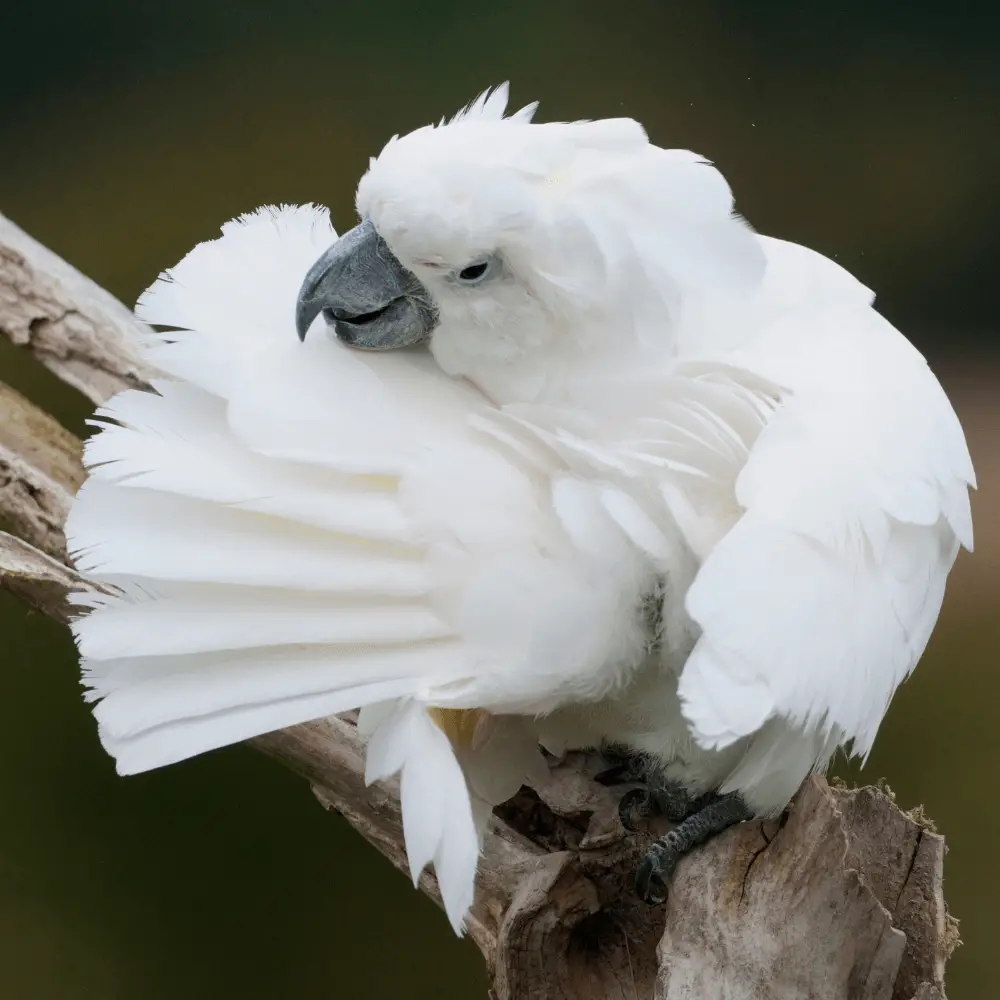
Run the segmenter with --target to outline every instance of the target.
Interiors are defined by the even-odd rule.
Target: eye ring
[[[495,258],[488,257],[473,261],[455,273],[455,280],[464,285],[474,285],[483,281],[493,273],[495,265]]]

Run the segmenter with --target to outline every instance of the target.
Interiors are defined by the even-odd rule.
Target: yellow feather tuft
[[[484,741],[488,734],[493,718],[487,711],[480,709],[454,709],[433,707],[428,709],[428,714],[441,731],[445,733],[454,746],[470,749],[474,749]]]

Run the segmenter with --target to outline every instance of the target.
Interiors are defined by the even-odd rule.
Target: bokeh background
[[[541,120],[630,115],[643,121],[658,144],[693,148],[718,162],[736,189],[738,206],[761,231],[806,243],[836,258],[878,291],[880,308],[928,354],[966,425],[979,476],[976,555],[960,557],[938,630],[922,665],[897,695],[863,778],[887,777],[904,807],[923,802],[949,840],[945,890],[965,941],[949,968],[951,1000],[994,996],[1000,925],[1000,797],[997,793],[1000,626],[1000,417],[997,272],[1000,258],[1000,8],[995,1],[810,4],[792,0],[609,3],[585,0],[492,3],[269,0],[49,0],[42,4],[6,0],[0,26],[0,210],[130,304],[154,277],[229,218],[265,202],[329,203],[341,228],[352,225],[353,186],[387,137],[451,113],[486,86],[510,78],[515,104],[541,99]],[[0,594],[0,995],[11,1000],[117,1000],[486,997],[486,980],[472,946],[454,939],[443,917],[289,773],[240,746],[137,779],[117,779],[81,702],[71,642],[59,628]],[[10,349],[0,350],[0,374],[82,434],[86,403]]]

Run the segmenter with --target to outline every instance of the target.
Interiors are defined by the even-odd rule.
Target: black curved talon
[[[630,789],[623,794],[618,805],[619,818],[626,831],[637,832],[645,819],[661,816],[679,825],[653,843],[636,871],[636,890],[639,897],[648,904],[659,905],[668,899],[668,882],[681,859],[694,848],[732,825],[752,818],[752,813],[738,793],[720,794],[709,792],[694,798],[681,784],[667,779],[656,757],[616,745],[605,745],[600,749],[612,766],[595,777],[597,781],[606,785],[641,783],[644,787]]]
[[[636,878],[636,892],[642,900],[652,905],[657,905],[665,901],[668,895],[667,883],[681,859],[693,849],[729,827],[752,818],[753,814],[737,792],[721,796],[715,796],[700,809],[651,845],[647,854],[638,867]]]
[[[665,902],[668,896],[668,890],[666,880],[659,868],[659,859],[651,851],[638,866],[636,878],[636,892],[641,900],[650,905],[659,905]]]
[[[624,794],[619,801],[618,808],[619,818],[624,828],[630,832],[636,832],[640,829],[642,821],[655,813],[655,807],[652,796],[644,789],[631,789]]]
[[[680,823],[717,798],[714,792],[693,799],[681,785],[667,781],[660,774],[651,774],[644,789],[632,789],[624,794],[619,803],[619,816],[624,827],[634,833],[641,820],[656,817],[663,817],[674,823]]]

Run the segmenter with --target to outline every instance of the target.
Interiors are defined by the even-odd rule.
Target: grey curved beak
[[[299,339],[303,340],[318,315],[322,312],[340,340],[352,346],[369,350],[385,350],[413,345],[427,339],[437,323],[437,313],[429,294],[419,280],[398,261],[370,221],[365,220],[334,243],[311,267],[305,277],[297,299],[295,321]]]

